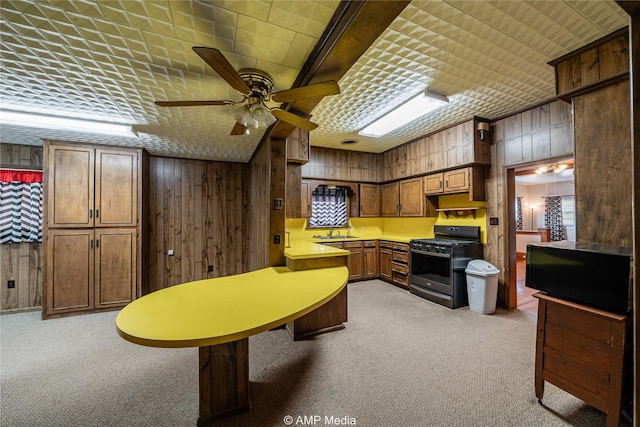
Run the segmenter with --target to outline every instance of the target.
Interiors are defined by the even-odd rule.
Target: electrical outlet
[[[167,255],[170,256],[174,256],[174,251],[173,249],[169,249],[167,252]]]
[[[8,289],[11,289],[15,288],[15,280],[8,280],[7,285]]]
[[[490,225],[499,225],[499,221],[497,217],[491,217],[490,220]]]
[[[281,240],[281,236],[279,234],[275,234],[277,235],[274,235],[274,244],[280,244]]]
[[[208,272],[213,272],[214,270],[214,269],[213,265],[209,265],[208,268]]]

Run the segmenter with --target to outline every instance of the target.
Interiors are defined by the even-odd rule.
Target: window
[[[575,196],[562,196],[562,202],[561,200],[562,207],[563,225],[571,227],[575,226]]]
[[[311,217],[309,221],[309,227],[344,227],[348,225],[348,200],[346,188],[340,187],[324,186],[320,186],[312,192],[312,210]]]

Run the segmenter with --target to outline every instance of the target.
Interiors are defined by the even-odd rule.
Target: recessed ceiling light
[[[353,139],[348,139],[341,141],[340,144],[347,145],[351,145],[356,144],[360,141]]]
[[[381,117],[358,132],[360,135],[378,138],[394,130],[447,104],[449,99],[441,94],[425,90],[408,101]]]
[[[126,124],[78,119],[68,117],[47,115],[34,113],[4,110],[0,110],[0,123],[10,125],[39,128],[54,129],[70,131],[76,131],[130,137],[137,137],[130,124]]]

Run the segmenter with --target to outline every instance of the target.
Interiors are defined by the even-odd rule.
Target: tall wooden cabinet
[[[141,280],[141,225],[142,151],[137,149],[115,148],[45,141],[45,163],[44,274],[43,318],[55,317],[100,309],[122,307],[137,297]]]

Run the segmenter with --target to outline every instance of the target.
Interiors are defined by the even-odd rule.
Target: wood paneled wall
[[[0,311],[31,308],[41,306],[43,281],[42,270],[42,243],[12,243],[0,245],[0,285],[2,290],[0,304]],[[0,167],[9,168],[20,168],[40,170],[43,168],[43,146],[36,146],[0,143]],[[8,289],[7,284],[8,280],[15,280],[15,288]]]
[[[576,230],[576,240],[584,242],[595,242],[612,245],[632,246],[633,240],[632,227],[632,175],[631,157],[630,90],[629,81],[625,80],[573,98],[574,111],[575,153]]]
[[[170,286],[190,281],[241,273],[247,270],[249,223],[249,196],[246,188],[249,181],[249,167],[243,164],[151,157],[149,167],[149,214],[148,223],[149,271],[148,289],[143,289],[143,294]],[[173,256],[168,255],[169,250],[175,251]],[[209,266],[213,266],[213,271],[209,272]]]
[[[324,179],[346,181],[367,182],[376,183],[380,181],[381,160],[381,155],[373,153],[368,153],[353,151],[339,150],[312,146],[310,152],[310,161],[302,166],[302,178]]]
[[[484,258],[501,270],[499,281],[498,302],[499,306],[508,307],[510,298],[509,279],[516,265],[510,266],[509,243],[511,239],[509,235],[509,222],[516,219],[511,217],[508,202],[507,173],[510,168],[534,162],[541,162],[563,157],[573,156],[573,145],[571,105],[563,101],[554,101],[497,121],[493,125],[494,142],[491,148],[491,167],[486,181],[487,203],[487,218],[494,217],[499,218],[499,225],[487,225],[487,242],[485,249]],[[515,238],[515,225],[512,225],[513,233]]]
[[[270,165],[271,153],[270,140],[266,139],[258,148],[254,153],[249,165],[250,171],[250,184],[251,216],[250,218],[251,224],[249,240],[249,246],[251,249],[249,253],[248,270],[252,271],[269,266],[269,252],[270,218],[269,214],[270,210],[270,199],[268,189],[270,185]]]

